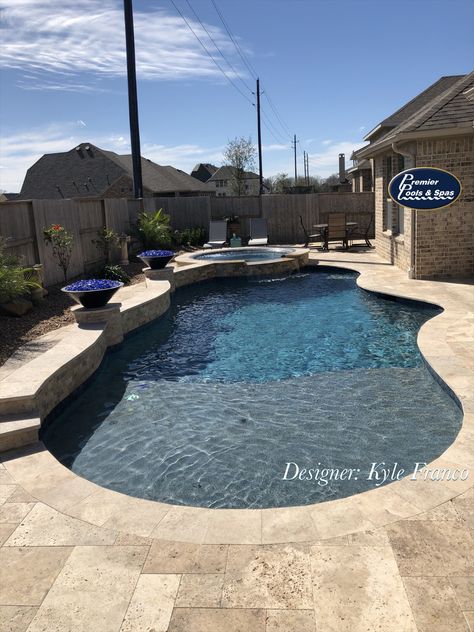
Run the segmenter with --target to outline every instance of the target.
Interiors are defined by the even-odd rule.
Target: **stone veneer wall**
[[[468,277],[474,275],[474,135],[467,135],[442,139],[425,139],[416,141],[416,166],[431,166],[441,168],[451,172],[459,178],[463,186],[462,196],[456,203],[444,209],[433,211],[416,211],[415,240],[415,266],[412,272],[414,278],[422,279],[460,277]],[[411,246],[412,212],[409,208],[404,210],[404,233],[393,236],[390,225],[383,229],[383,215],[387,202],[387,193],[388,179],[385,174],[387,157],[392,157],[393,175],[397,173],[398,154],[391,151],[375,158],[375,190],[376,250],[379,255],[401,269],[409,271],[411,263]]]

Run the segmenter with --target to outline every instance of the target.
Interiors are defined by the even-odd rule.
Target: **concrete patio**
[[[15,632],[63,631],[246,632],[474,632],[474,332],[474,287],[465,283],[408,280],[406,274],[384,262],[372,252],[311,252],[311,260],[361,271],[358,284],[365,289],[438,303],[446,310],[422,328],[418,341],[426,360],[454,392],[463,406],[464,426],[452,446],[434,463],[440,467],[463,467],[471,471],[467,481],[403,481],[353,497],[320,505],[274,510],[213,510],[177,507],[126,497],[83,480],[62,466],[39,444],[0,454],[0,629]]]

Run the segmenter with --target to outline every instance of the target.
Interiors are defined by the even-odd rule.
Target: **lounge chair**
[[[328,250],[330,241],[341,241],[344,248],[347,249],[348,247],[347,235],[346,218],[345,213],[330,213],[328,216],[328,227],[326,231],[324,248]]]
[[[264,218],[259,218],[255,219],[250,219],[250,238],[248,244],[250,246],[262,246],[268,244],[268,233],[267,220]]]
[[[220,248],[224,246],[227,240],[227,221],[211,221],[209,229],[209,239],[208,243],[204,244],[203,248]]]

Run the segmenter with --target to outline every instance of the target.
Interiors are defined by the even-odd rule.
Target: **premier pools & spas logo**
[[[392,200],[402,206],[418,210],[435,210],[451,205],[458,199],[462,191],[461,183],[456,176],[442,169],[429,167],[417,167],[402,171],[391,180],[388,187],[388,192]]]

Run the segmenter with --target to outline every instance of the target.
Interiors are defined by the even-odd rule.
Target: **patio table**
[[[313,228],[319,230],[319,235],[322,239],[324,245],[327,249],[327,231],[329,226],[328,223],[317,224],[313,225]],[[349,241],[351,233],[358,227],[358,222],[346,222],[346,230],[348,241]],[[317,235],[311,235],[310,238],[315,236]]]

